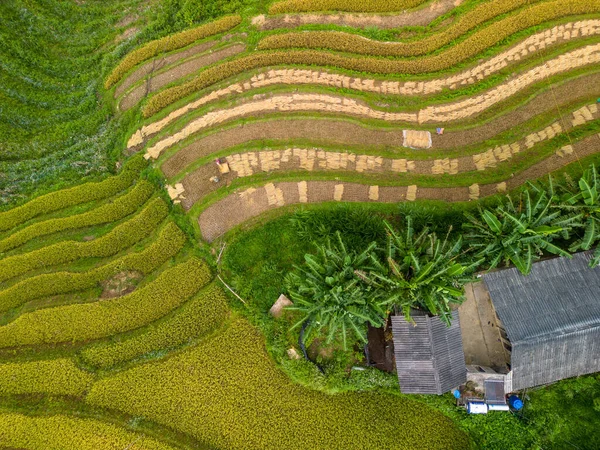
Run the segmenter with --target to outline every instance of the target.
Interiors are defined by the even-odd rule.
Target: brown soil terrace
[[[330,181],[310,181],[269,183],[262,187],[245,189],[234,193],[211,205],[200,214],[198,221],[203,238],[211,242],[234,227],[271,209],[294,204],[334,201],[361,202],[384,202],[388,203],[419,200],[465,201],[474,200],[518,187],[530,180],[534,180],[587,156],[600,152],[600,135],[594,135],[564,149],[560,152],[500,183],[481,185],[476,184],[466,187],[436,188],[425,188],[414,185],[408,186],[382,186]],[[186,208],[190,207],[187,196],[183,203]]]
[[[561,55],[510,80],[479,95],[454,102],[436,106],[428,106],[416,112],[388,112],[376,110],[359,100],[335,95],[302,93],[294,94],[278,94],[265,98],[261,96],[230,108],[213,110],[190,122],[177,132],[164,138],[148,148],[145,155],[146,159],[159,157],[161,152],[193,134],[211,127],[244,117],[275,112],[304,112],[308,111],[334,113],[380,120],[392,123],[445,123],[467,119],[478,114],[533,84],[555,74],[600,62],[600,44],[596,44]]]
[[[451,158],[424,160],[392,159],[344,152],[325,151],[318,148],[289,148],[282,150],[274,150],[233,154],[225,157],[231,172],[222,175],[215,163],[205,164],[187,175],[182,181],[179,195],[185,194],[185,205],[192,205],[211,192],[230,184],[235,178],[246,177],[262,172],[287,171],[331,171],[340,170],[361,173],[408,173],[424,175],[455,174],[496,168],[499,163],[508,161],[514,156],[533,147],[538,143],[551,139],[563,132],[600,117],[598,106],[594,103],[578,109],[565,121],[564,129],[558,121],[537,132],[532,133],[520,140],[509,144],[499,145],[477,154],[456,158]],[[213,176],[218,176],[219,182],[210,181]],[[563,154],[569,151],[562,148],[557,151]]]
[[[122,112],[133,107],[147,95],[160,89],[170,83],[193,73],[207,66],[227,58],[243,52],[246,48],[245,44],[237,43],[220,49],[194,57],[170,69],[152,76],[152,73],[158,68],[148,67],[139,69],[140,73],[135,72],[130,77],[136,75],[136,81],[143,78],[148,74],[151,76],[146,83],[141,84],[124,95],[119,104],[119,108]],[[179,56],[178,54],[170,56]],[[175,59],[178,61],[181,57]],[[129,78],[125,81],[129,82]]]
[[[279,28],[287,28],[310,24],[332,24],[358,28],[375,27],[382,29],[391,29],[406,26],[422,26],[427,25],[437,18],[445,14],[461,4],[464,0],[437,0],[426,6],[418,9],[405,11],[398,14],[383,15],[342,13],[336,14],[316,14],[312,13],[298,14],[287,14],[280,16],[268,16],[260,15],[252,19],[252,24],[263,30],[271,30]]]
[[[213,40],[195,45],[181,52],[171,54],[155,58],[143,64],[123,80],[116,88],[114,94],[114,98],[117,98],[127,91],[129,87],[153,72],[157,71],[168,65],[172,64],[178,61],[204,52],[215,46],[219,42],[214,40]]]
[[[369,146],[378,145],[389,149],[398,148],[402,142],[402,129],[377,129],[367,128],[356,123],[337,119],[310,119],[306,118],[278,119],[247,123],[200,137],[173,155],[162,164],[161,169],[167,178],[175,176],[198,159],[244,143],[263,140],[279,140],[283,142],[290,140],[305,139],[316,145],[362,145]],[[542,114],[564,109],[571,103],[577,103],[597,97],[600,83],[600,74],[591,74],[567,82],[532,98],[528,103],[487,123],[470,129],[454,131],[448,130],[442,135],[432,134],[433,150],[445,149],[454,150],[470,145],[482,142],[533,118]],[[569,125],[569,121],[563,121],[560,125],[566,130]],[[418,150],[426,154],[427,150]]]
[[[580,36],[585,37],[600,34],[600,20],[588,20],[567,24],[533,35],[504,52],[469,70],[444,78],[415,82],[386,81],[360,77],[350,77],[321,70],[295,69],[273,69],[261,72],[245,82],[239,82],[213,92],[172,112],[164,118],[143,127],[129,139],[128,148],[139,145],[143,139],[155,134],[176,119],[209,103],[254,89],[279,84],[289,85],[306,84],[353,89],[362,92],[372,92],[387,95],[404,95],[409,96],[435,94],[445,89],[456,90],[475,83],[501,70],[510,64],[557,43],[562,43]]]

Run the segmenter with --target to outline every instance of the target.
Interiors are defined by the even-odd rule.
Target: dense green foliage
[[[210,281],[211,274],[206,264],[195,258],[191,258],[186,261],[162,272],[155,280],[125,296],[100,302],[59,306],[23,314],[8,324],[0,328],[0,347],[9,347],[48,343],[74,342],[101,338],[140,327],[160,318],[184,302]]]
[[[309,341],[325,330],[327,345],[340,334],[343,344],[343,348],[347,350],[347,337],[349,333],[362,343],[367,343],[366,324],[377,328],[383,326],[391,310],[398,307],[409,321],[412,308],[420,309],[434,315],[438,315],[450,325],[452,307],[460,304],[464,297],[464,285],[473,280],[471,275],[483,260],[464,265],[460,260],[463,250],[463,238],[450,238],[451,228],[443,240],[426,228],[416,233],[411,216],[407,216],[404,228],[399,234],[389,223],[384,223],[388,234],[383,260],[376,250],[376,241],[364,247],[360,253],[349,252],[343,242],[341,232],[337,231],[335,245],[329,241],[324,245],[318,246],[316,255],[306,254],[304,266],[295,268],[286,279],[286,289],[295,305],[285,308],[300,313],[301,318],[292,326],[292,330],[300,326],[305,328],[304,340]]]
[[[525,275],[529,273],[533,262],[541,257],[544,251],[561,256],[569,256],[569,251],[552,242],[560,238],[568,240],[573,228],[580,226],[581,215],[563,216],[560,210],[550,209],[555,199],[542,190],[536,192],[526,188],[518,198],[506,197],[506,201],[494,210],[480,209],[477,216],[468,214],[464,228],[468,230],[466,236],[477,257],[486,259],[486,268],[495,268],[501,263],[507,264],[512,263]]]
[[[29,362],[0,364],[0,395],[38,394],[80,396],[84,394],[91,385],[94,379],[92,375],[77,368],[71,359],[55,359],[51,360],[33,361]]]
[[[379,269],[363,276],[371,283],[376,285],[384,294],[388,303],[402,310],[406,319],[410,321],[411,309],[416,308],[433,315],[437,315],[449,325],[451,318],[451,309],[461,303],[464,298],[464,284],[473,281],[472,274],[483,260],[465,264],[461,260],[463,245],[462,237],[450,238],[451,228],[442,240],[426,227],[418,232],[413,228],[413,219],[407,215],[404,229],[399,233],[386,223],[388,238],[384,260],[387,264],[387,270],[382,270],[382,264]]]
[[[76,448],[80,450],[118,449],[139,450],[174,450],[174,447],[161,443],[140,433],[134,433],[116,425],[93,419],[76,418],[63,415],[43,416],[37,417],[11,413],[1,413],[0,418],[0,445],[10,448],[26,448],[32,450],[63,450],[67,448]]]
[[[89,404],[113,408],[135,415],[140,415],[190,434],[217,448],[282,448],[295,449],[318,448],[361,448],[365,449],[406,448],[430,450],[446,448],[460,449],[469,448],[466,436],[453,427],[447,418],[424,405],[403,398],[373,393],[350,393],[331,396],[293,384],[273,363],[263,349],[263,337],[244,320],[238,319],[218,334],[193,347],[162,361],[142,365],[116,374],[95,384],[87,398]],[[172,398],[178,398],[177,407],[173,407]]]
[[[594,257],[590,263],[592,267],[600,264],[600,230],[600,177],[595,165],[593,165],[586,170],[576,184],[568,182],[562,184],[557,187],[557,193],[562,196],[559,208],[564,211],[580,213],[583,217],[583,236],[575,241],[569,248],[569,251],[573,252],[581,250],[589,250],[595,245],[597,246],[594,255]],[[549,186],[554,186],[551,182]]]
[[[350,333],[357,340],[367,343],[366,325],[380,327],[384,325],[387,315],[386,309],[390,302],[370,283],[364,282],[360,273],[378,270],[378,262],[370,257],[376,245],[374,242],[359,254],[348,251],[338,231],[334,243],[329,240],[326,244],[318,247],[316,255],[305,254],[305,264],[289,274],[286,280],[286,289],[295,305],[285,308],[299,313],[301,317],[292,328],[305,327],[304,341],[309,341],[324,330],[327,337],[327,343],[331,343],[340,334],[344,349],[348,349],[347,338]]]
[[[228,313],[228,304],[222,290],[215,283],[200,292],[172,314],[150,325],[145,329],[133,335],[122,335],[113,337],[107,342],[97,344],[83,350],[81,355],[85,363],[97,368],[106,368],[152,352],[166,352],[171,348],[179,346],[208,333],[222,324]]]

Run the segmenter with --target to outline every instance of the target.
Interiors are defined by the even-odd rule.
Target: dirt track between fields
[[[114,94],[114,98],[117,98],[127,91],[131,86],[148,75],[178,61],[204,52],[210,49],[216,45],[219,41],[211,40],[213,41],[204,42],[189,48],[184,51],[168,55],[161,57],[157,57],[143,64],[129,75],[116,87]]]
[[[437,0],[426,6],[415,10],[408,10],[398,14],[383,15],[342,13],[336,14],[316,14],[312,13],[296,14],[287,14],[280,16],[258,16],[252,19],[252,23],[262,30],[269,30],[294,27],[309,24],[331,24],[357,28],[376,27],[382,29],[389,29],[407,26],[423,26],[427,25],[437,18],[445,14],[461,4],[463,0]]]
[[[484,185],[475,184],[470,186],[442,188],[425,188],[414,185],[406,186],[383,186],[331,181],[319,181],[281,182],[269,183],[263,186],[241,189],[209,206],[197,218],[204,239],[210,242],[217,238],[236,226],[271,209],[294,204],[333,201],[364,202],[395,202],[431,199],[447,201],[463,201],[474,200],[518,187],[529,180],[534,180],[577,160],[600,152],[600,135],[594,135],[574,144],[571,148],[556,154],[534,165],[503,182]],[[187,208],[192,207],[188,200],[190,192],[186,190],[186,200],[183,204]]]

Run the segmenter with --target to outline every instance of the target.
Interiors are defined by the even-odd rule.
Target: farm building
[[[483,387],[486,380],[503,380],[505,393],[554,382],[571,377],[600,371],[600,267],[590,269],[591,252],[581,252],[569,258],[555,258],[535,263],[530,274],[524,277],[516,268],[498,270],[482,275],[482,281],[466,286],[466,301],[453,315],[452,326],[448,328],[438,318],[424,315],[414,317],[414,325],[406,322],[403,316],[392,316],[392,329],[394,337],[394,352],[401,391],[405,393],[445,393],[468,380]]]
[[[400,387],[402,393],[442,394],[466,381],[466,369],[461,336],[460,324],[457,311],[453,311],[453,321],[449,328],[439,318],[416,313],[412,317],[414,323],[407,322],[403,316],[392,316],[391,320],[394,339],[394,351]]]
[[[511,346],[510,359],[513,391],[553,382],[566,378],[600,371],[600,267],[591,269],[588,265],[592,255],[589,251],[575,254],[572,259],[564,258],[555,258],[535,263],[530,274],[524,277],[515,267],[482,275],[497,314],[505,331]]]

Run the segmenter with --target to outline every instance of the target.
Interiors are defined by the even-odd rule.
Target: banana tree
[[[590,263],[591,268],[600,264],[600,221],[600,177],[594,164],[589,169],[585,170],[577,184],[573,183],[562,185],[561,188],[563,201],[560,207],[561,209],[575,212],[581,214],[583,219],[583,235],[570,246],[569,250],[573,252],[583,250],[589,250],[596,244],[596,248],[593,258]]]
[[[544,251],[558,255],[570,257],[570,253],[553,243],[557,238],[568,239],[574,229],[582,226],[582,214],[578,213],[566,214],[555,207],[558,198],[540,189],[525,189],[516,203],[509,195],[504,204],[494,209],[480,209],[477,216],[466,213],[467,222],[462,226],[468,231],[465,236],[476,257],[485,259],[489,268],[495,268],[501,263],[514,264],[521,273],[528,274],[534,261],[542,255]]]
[[[402,309],[406,319],[410,321],[410,312],[412,308],[420,309],[438,316],[449,325],[451,318],[451,306],[463,302],[464,284],[474,280],[471,275],[482,260],[466,264],[459,262],[463,245],[462,237],[455,240],[449,240],[451,227],[444,239],[440,239],[426,228],[415,234],[410,215],[406,221],[406,229],[401,233],[397,233],[389,224],[385,223],[388,235],[386,250],[386,270],[372,271],[368,276],[370,283],[383,291],[388,303]]]
[[[375,246],[374,242],[361,253],[348,252],[338,231],[335,236],[335,243],[329,242],[317,248],[317,255],[305,255],[305,263],[303,267],[298,267],[286,277],[285,283],[287,291],[294,304],[285,309],[300,312],[300,319],[292,326],[292,330],[307,323],[303,337],[305,342],[317,334],[326,334],[326,342],[331,343],[336,337],[341,337],[344,349],[347,349],[349,335],[364,343],[367,342],[367,324],[377,327],[383,326],[388,315],[387,306],[389,302],[376,287],[365,282],[359,274],[379,270],[380,263],[372,256]]]

